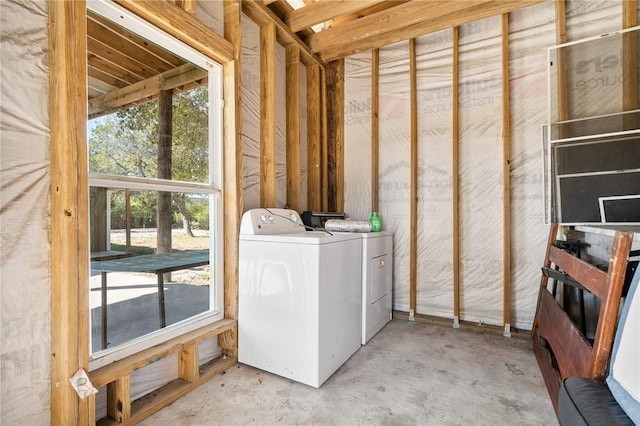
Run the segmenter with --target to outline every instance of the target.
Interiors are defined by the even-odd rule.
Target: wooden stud
[[[107,385],[107,413],[110,417],[119,422],[124,422],[130,419],[131,415],[131,375],[125,375],[108,384]]]
[[[328,198],[328,210],[333,212],[342,211],[344,207],[343,185],[344,175],[344,78],[344,60],[337,60],[327,65],[327,94],[328,136],[327,149],[328,153],[327,162]]]
[[[89,243],[88,239],[89,219],[88,179],[86,143],[87,91],[86,66],[86,3],[82,1],[61,1],[49,0],[48,5],[49,27],[49,73],[50,159],[51,235],[51,385],[50,424],[78,425],[93,424],[93,396],[82,402],[68,380],[81,368],[88,370],[89,306],[87,286],[89,279]]]
[[[456,2],[456,7],[452,9],[450,1],[427,1],[414,0],[359,19],[326,29],[307,38],[307,42],[323,61],[327,62],[356,53],[369,50],[412,38],[509,12],[543,2],[543,0],[473,0]]]
[[[371,104],[371,194],[371,211],[375,212],[379,211],[379,49],[372,49],[372,55]]]
[[[301,59],[305,66],[316,64],[324,68],[325,65],[309,47],[309,46],[302,41],[287,25],[282,22],[278,16],[263,4],[257,1],[242,1],[243,12],[251,19],[260,26],[267,24],[271,24],[275,25],[276,36],[278,41],[281,45],[287,46],[291,44],[297,45],[300,49]]]
[[[459,206],[459,97],[459,27],[453,27],[452,78],[452,220],[453,230],[452,234],[453,252],[452,264],[453,270],[453,289],[454,305],[453,309],[454,319],[454,325],[458,324],[460,317],[460,229]]]
[[[287,203],[292,210],[301,211],[300,161],[300,50],[296,45],[291,45],[286,48],[286,185]]]
[[[243,212],[243,175],[242,158],[243,154],[242,131],[243,127],[242,104],[242,82],[241,61],[242,47],[241,18],[242,6],[240,0],[224,0],[224,20],[225,38],[232,43],[234,54],[234,61],[223,66],[223,86],[225,102],[223,111],[224,139],[224,232],[224,313],[226,319],[238,320],[238,262],[239,244],[238,239],[241,216]],[[226,356],[237,356],[237,334],[234,329],[222,333],[221,338],[225,344],[221,346]]]
[[[511,173],[510,163],[511,159],[510,100],[509,44],[509,14],[502,14],[502,134],[503,156],[503,324],[505,328],[505,335],[510,336],[511,312],[511,183],[510,179]]]
[[[184,346],[178,355],[178,377],[189,382],[196,382],[199,378],[199,344],[195,342]]]
[[[321,179],[321,126],[322,118],[320,81],[321,75],[321,70],[319,65],[311,65],[307,67],[307,201],[308,209],[312,211],[318,211],[322,210],[321,193],[322,184]]]
[[[328,174],[329,152],[329,138],[328,134],[329,130],[329,125],[328,121],[329,111],[327,91],[328,91],[327,76],[327,72],[324,67],[321,71],[321,104],[323,113],[322,116],[321,139],[322,143],[321,150],[322,160],[321,165],[322,195],[321,193],[322,210],[326,212],[329,210],[329,178]]]
[[[233,47],[229,41],[209,29],[206,25],[194,18],[188,13],[171,3],[159,1],[114,0],[116,3],[174,37],[184,42],[205,55],[222,64],[233,59]]]
[[[276,86],[276,73],[274,72],[276,64],[276,37],[275,26],[272,22],[261,26],[260,31],[260,149],[260,174],[261,178],[260,193],[260,206],[265,207],[274,207],[276,203],[276,98],[275,92]]]
[[[417,85],[416,46],[415,39],[409,40],[410,78],[410,110],[411,122],[410,141],[411,145],[410,162],[410,233],[409,256],[409,306],[411,318],[417,313],[417,261],[418,251],[417,247],[418,231],[418,134]]]

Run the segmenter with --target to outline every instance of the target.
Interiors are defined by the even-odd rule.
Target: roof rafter
[[[452,10],[450,1],[431,1],[427,3],[432,6],[428,8],[423,7],[426,2],[415,0],[411,2],[332,28],[311,36],[309,40],[315,52],[326,62],[347,56],[359,52],[385,46],[392,43],[417,37],[426,34],[461,25],[474,21],[509,12],[543,2],[545,0],[468,0],[456,2],[457,8]]]
[[[284,18],[285,23],[290,27],[293,32],[297,32],[317,24],[331,20],[342,15],[353,13],[370,6],[383,2],[383,0],[362,0],[358,1],[346,0],[334,0],[330,1],[316,2],[296,10],[293,10],[286,14]]]

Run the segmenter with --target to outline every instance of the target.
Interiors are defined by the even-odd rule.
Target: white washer
[[[239,289],[238,338],[239,362],[318,388],[327,379],[360,347],[361,333],[361,261],[362,239],[359,234],[331,234],[321,231],[306,231],[297,212],[288,209],[252,209],[243,215],[240,231],[239,252]]]
[[[361,233],[363,250],[362,255],[362,328],[361,343],[364,345],[392,319],[392,280],[393,258],[393,236],[391,232],[382,231],[371,233]]]

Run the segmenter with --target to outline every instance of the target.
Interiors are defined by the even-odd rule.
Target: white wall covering
[[[277,207],[281,208],[285,206],[287,198],[286,189],[286,106],[286,49],[276,42],[276,62],[275,66],[276,82],[276,160],[276,205],[270,207]]]
[[[408,71],[409,42],[403,42],[380,49],[379,133],[379,211],[384,229],[394,232],[394,250],[393,275],[394,287],[393,308],[399,310],[408,311],[409,254],[410,168],[410,84]]]
[[[220,1],[199,1],[195,12],[193,16],[204,24],[218,34],[224,34],[224,3]]]
[[[543,179],[541,126],[546,120],[547,110],[546,81],[547,57],[546,48],[555,44],[555,18],[554,5],[548,2],[510,14],[509,33],[511,125],[511,195],[512,305],[512,327],[529,329],[535,312],[540,276],[540,268],[544,259],[549,227],[543,223]]]
[[[243,178],[244,192],[243,197],[244,211],[255,208],[260,207],[260,69],[260,27],[243,14],[242,19],[242,103],[243,125],[242,133],[243,137]]]
[[[461,320],[502,325],[503,305],[503,228],[501,19],[497,16],[460,27],[459,83],[461,298]],[[512,327],[530,329],[533,319],[548,227],[543,222],[543,191],[541,126],[547,121],[547,48],[555,44],[555,4],[550,1],[509,14],[509,31],[511,127],[511,249]],[[418,101],[418,204],[417,313],[451,318],[453,314],[452,254],[452,126],[451,122],[452,52],[451,29],[416,38]],[[395,232],[394,309],[408,311],[409,173],[410,147],[408,42],[381,48],[380,83],[380,208],[385,229]],[[371,60],[369,52],[347,57],[345,67],[345,211],[356,219],[366,218],[370,209],[370,170]],[[621,29],[621,0],[605,1],[567,1],[567,33],[569,41]],[[590,114],[589,105],[576,101],[574,112]]]
[[[371,52],[367,52],[351,56],[345,62],[345,96],[344,109],[345,113],[344,140],[344,172],[345,176],[344,189],[344,204],[345,212],[350,218],[358,220],[367,220],[371,213],[371,80]]]
[[[418,313],[453,318],[452,255],[452,134],[451,130],[452,112],[452,30],[446,30],[418,38],[416,42],[418,130],[418,233],[417,281],[418,283],[417,308]]]
[[[460,319],[497,324],[502,323],[502,287],[500,278],[502,269],[502,184],[502,155],[501,132],[502,103],[501,92],[501,17],[497,16],[460,27],[459,87],[460,157],[460,274],[461,278]]]
[[[0,169],[0,425],[43,425],[49,423],[50,381],[51,289],[49,257],[49,186],[48,33],[47,1],[2,0],[0,6]]]

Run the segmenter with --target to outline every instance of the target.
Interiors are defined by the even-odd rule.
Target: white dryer
[[[252,209],[243,215],[240,231],[239,250],[239,287],[238,340],[239,362],[318,388],[325,381],[360,347],[361,333],[361,261],[362,237],[358,234],[327,233],[323,231],[306,231],[297,212],[288,209]]]
[[[364,345],[392,319],[392,281],[393,259],[393,233],[386,231],[367,233],[360,233],[362,240],[362,320],[361,343]]]

